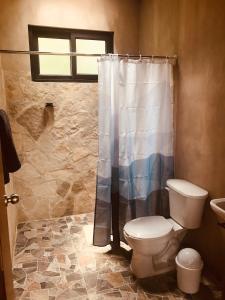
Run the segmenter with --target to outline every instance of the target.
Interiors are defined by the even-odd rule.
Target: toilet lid
[[[167,182],[168,187],[180,194],[186,197],[195,198],[206,198],[208,194],[208,192],[200,187],[193,184],[192,183],[185,180],[179,179],[168,179]]]
[[[147,217],[143,217],[132,220],[127,223],[124,227],[124,231],[130,236],[136,238],[143,238],[141,239],[147,238],[159,238],[166,235],[172,231],[173,225],[169,222],[162,216],[149,216]]]

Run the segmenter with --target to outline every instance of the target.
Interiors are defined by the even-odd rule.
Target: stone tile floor
[[[197,299],[205,300],[222,299],[221,293],[213,283],[204,278],[200,292],[193,296],[185,295],[177,289],[175,273],[154,278],[149,278],[142,280],[138,280],[133,277],[129,269],[129,260],[123,254],[112,254],[110,246],[101,248],[92,246],[93,214],[85,214],[47,220],[35,221],[19,224],[18,227],[14,261],[14,284],[16,300],[57,300],[90,299],[96,300],[107,299],[127,299],[132,300],[136,299],[169,300]]]

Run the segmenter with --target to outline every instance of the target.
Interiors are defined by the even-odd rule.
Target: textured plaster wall
[[[17,206],[15,206],[9,205],[7,209],[8,220],[9,232],[10,247],[12,260],[13,258],[13,254],[15,242],[16,233],[17,217]],[[0,58],[0,109],[5,109],[3,110],[7,111],[6,100],[5,90],[4,83],[4,75],[1,64],[1,55]],[[10,175],[10,183],[6,185],[5,186],[5,190],[6,194],[10,195],[14,192],[13,187],[13,177],[14,176]]]
[[[24,0],[1,0],[0,35],[0,49],[29,49],[28,34],[27,24],[37,25],[98,30],[114,31],[115,35],[114,39],[115,52],[127,53],[138,53],[138,33],[139,11],[139,1],[137,0],[76,0],[59,0],[55,1],[49,0],[40,0],[36,1]],[[3,62],[4,69],[13,69],[17,71],[29,71],[29,59],[24,56],[5,56]]]
[[[210,0],[166,0],[162,1],[154,0],[142,0],[140,35],[140,44],[141,52],[146,54],[157,53],[168,55],[178,54],[178,66],[176,70],[177,103],[176,124],[176,150],[175,157],[177,177],[186,179],[207,189],[211,198],[225,197],[225,120],[224,116],[225,108],[225,87],[224,83],[225,73],[225,2],[221,0],[216,1]],[[198,230],[189,232],[186,243],[199,250],[203,256],[205,263],[222,276],[225,272],[225,261],[224,257],[225,249],[219,230],[216,224],[216,220],[209,207],[209,198],[206,205],[202,227]]]
[[[39,83],[31,81],[30,75],[29,56],[4,55],[3,64],[5,80],[6,98],[12,124],[14,136],[22,164],[22,169],[14,175],[14,189],[22,197],[18,207],[18,213],[19,221],[46,218],[93,211],[95,202],[96,176],[96,164],[98,147],[97,126],[97,112],[98,108],[97,83]],[[115,52],[130,53],[138,53],[138,34],[139,2],[134,0],[94,0],[59,0],[55,1],[47,0],[32,1],[28,0],[13,0],[9,1],[3,0],[1,4],[0,33],[0,49],[29,49],[27,24],[98,30],[114,31],[115,37]],[[54,102],[54,110],[45,110],[45,102]]]

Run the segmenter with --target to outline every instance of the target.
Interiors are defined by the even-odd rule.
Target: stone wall
[[[16,192],[22,197],[19,206],[19,221],[33,219],[48,218],[93,211],[95,200],[97,145],[98,141],[97,134],[97,83],[40,83],[31,81],[29,73],[5,71],[6,92],[8,107],[11,118],[15,141],[22,164],[22,168],[14,176],[14,185]],[[54,108],[45,108],[45,102],[54,102]]]

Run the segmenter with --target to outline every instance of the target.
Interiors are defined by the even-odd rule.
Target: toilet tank
[[[185,180],[177,179],[167,179],[167,185],[169,189],[169,194],[170,214],[171,218],[181,225],[183,227],[188,229],[192,229],[199,228],[201,223],[205,201],[208,195],[207,191]]]

